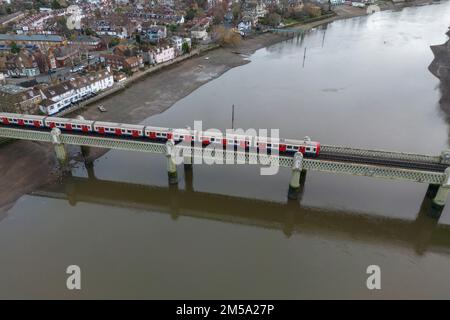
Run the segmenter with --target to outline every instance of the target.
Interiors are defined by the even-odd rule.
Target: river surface
[[[450,205],[445,208],[438,222],[427,217],[426,185],[361,177],[308,172],[300,201],[286,201],[290,171],[284,168],[275,176],[260,176],[258,167],[198,165],[186,174],[180,166],[178,187],[168,187],[165,158],[159,155],[110,151],[87,168],[80,162],[61,183],[45,187],[19,199],[0,222],[0,298],[372,298],[450,298]],[[436,154],[449,146],[449,122],[439,103],[439,82],[427,69],[433,58],[429,45],[445,42],[450,7],[448,3],[338,21],[311,31],[303,37],[291,39],[258,51],[249,57],[251,63],[231,70],[196,90],[163,113],[145,120],[149,124],[174,127],[193,126],[194,120],[202,120],[205,128],[227,128],[231,126],[231,104],[235,105],[235,128],[279,128],[281,137],[299,138],[308,135],[322,143]],[[66,289],[66,267],[77,264],[81,268],[82,290],[73,292]],[[381,290],[368,290],[366,269],[370,264],[381,267]],[[148,103],[145,90],[138,95],[122,92],[131,103]]]

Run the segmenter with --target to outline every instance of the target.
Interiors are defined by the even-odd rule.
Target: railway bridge
[[[380,150],[374,150],[322,144],[320,155],[315,158],[303,158],[302,154],[298,152],[294,155],[281,155],[277,156],[267,155],[264,163],[276,161],[278,166],[290,168],[292,173],[289,185],[288,198],[296,199],[301,189],[301,182],[305,180],[306,171],[315,171],[363,176],[386,179],[410,181],[429,184],[427,195],[432,199],[433,215],[439,216],[446,202],[450,188],[450,150],[446,150],[438,155],[429,155]],[[170,184],[177,184],[177,166],[172,153],[173,142],[161,143],[143,139],[135,139],[118,136],[104,136],[92,133],[79,133],[64,131],[55,128],[50,131],[41,128],[27,127],[16,127],[0,125],[0,138],[38,141],[52,143],[54,146],[56,155],[63,168],[68,158],[65,145],[76,145],[81,146],[82,153],[86,156],[90,147],[95,147],[140,152],[157,153],[167,156],[167,169]],[[223,157],[223,163],[228,163],[229,156],[238,163],[247,164],[261,163],[260,159],[263,155],[251,150],[243,151],[236,150],[224,151],[220,154],[214,153],[207,155],[203,153],[204,148],[196,146],[182,146],[191,154],[201,154],[205,157]],[[192,166],[192,157],[184,159],[185,170]]]

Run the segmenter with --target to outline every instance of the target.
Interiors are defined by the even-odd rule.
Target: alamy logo
[[[366,273],[370,275],[367,279],[366,284],[367,288],[370,290],[375,290],[373,289],[380,290],[381,288],[381,270],[379,266],[377,265],[369,265],[367,268]]]
[[[263,166],[260,170],[261,175],[276,175],[279,169],[279,149],[280,141],[278,129],[271,129],[269,134],[268,129],[249,129],[245,130],[241,129],[228,129],[223,133],[217,129],[213,129],[203,130],[202,121],[194,121],[194,129],[175,129],[171,140],[179,143],[169,143],[167,146],[167,152],[171,155],[173,162],[177,165],[188,162],[195,164],[205,164],[209,165],[216,164],[259,164]]]
[[[68,290],[81,290],[81,270],[79,266],[75,265],[71,265],[67,267],[66,272],[66,273],[70,275],[67,279],[66,284]]]

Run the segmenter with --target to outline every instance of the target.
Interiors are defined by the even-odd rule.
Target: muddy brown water
[[[426,185],[312,172],[308,172],[301,200],[288,203],[286,195],[290,172],[283,169],[275,176],[261,176],[257,167],[195,165],[191,173],[179,170],[179,187],[168,187],[164,156],[110,151],[87,168],[80,162],[60,184],[49,185],[19,199],[0,222],[0,298],[373,298],[450,298],[450,205],[445,209],[439,222],[424,215],[429,205],[425,197]],[[144,121],[150,124],[175,127],[193,126],[193,120],[202,120],[205,128],[227,128],[231,126],[231,105],[235,104],[235,128],[280,128],[282,137],[301,137],[308,135],[323,143],[437,154],[449,146],[449,124],[440,104],[439,82],[426,69],[433,57],[428,45],[445,42],[450,7],[448,3],[338,21],[311,31],[303,37],[292,39],[258,51],[249,57],[251,63],[231,70],[195,91],[161,114]],[[81,291],[66,290],[66,267],[73,264],[81,266]],[[381,269],[381,290],[369,291],[366,286],[368,265],[378,265]],[[119,100],[140,106],[146,103],[146,91],[127,90],[120,94]],[[199,72],[197,77],[209,77]]]

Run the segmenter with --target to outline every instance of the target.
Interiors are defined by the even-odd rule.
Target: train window
[[[165,137],[166,137],[166,133],[162,133],[162,136]]]
[[[267,147],[270,148],[271,148],[271,144],[267,144]]]

